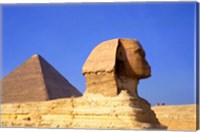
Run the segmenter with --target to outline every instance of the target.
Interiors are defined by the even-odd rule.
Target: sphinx
[[[138,96],[137,87],[139,80],[150,77],[151,75],[151,68],[145,58],[145,52],[141,45],[137,40],[127,39],[112,39],[104,42],[98,45],[91,53],[85,63],[82,70],[86,80],[86,90],[82,97],[70,97],[70,98],[41,102],[33,102],[18,104],[6,104],[2,106],[2,119],[0,123],[3,126],[19,126],[23,127],[27,126],[38,127],[81,128],[120,129],[164,129],[168,128],[160,123],[151,107],[150,103]]]
[[[86,79],[86,85],[87,89],[86,89],[85,93],[103,94],[105,96],[117,96],[122,90],[126,90],[131,96],[138,97],[137,86],[140,79],[147,78],[151,76],[151,68],[145,58],[145,52],[142,46],[137,40],[133,39],[123,38],[114,39],[103,42],[93,49],[82,68],[82,72]]]

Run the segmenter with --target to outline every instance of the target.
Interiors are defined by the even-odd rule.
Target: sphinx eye
[[[145,57],[145,53],[140,49],[135,50],[135,53],[141,55],[143,57]]]
[[[141,49],[138,49],[134,51],[136,52],[134,53],[141,54]]]

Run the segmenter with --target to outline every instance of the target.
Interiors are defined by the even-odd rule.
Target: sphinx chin
[[[137,68],[139,69],[135,69],[134,74],[135,72],[135,78],[142,79],[147,78],[151,76],[151,70],[148,68]]]

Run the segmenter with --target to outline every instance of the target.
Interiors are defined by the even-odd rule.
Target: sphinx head
[[[145,52],[144,50],[138,41],[131,39],[118,38],[120,39],[114,39],[103,42],[94,48],[90,54],[84,65],[82,70],[84,75],[86,79],[86,85],[87,87],[86,92],[91,93],[100,93],[106,96],[115,96],[119,94],[122,90],[126,90],[133,96],[138,96],[137,91],[137,87],[139,79],[146,78],[151,76],[151,69],[148,63],[145,58]]]
[[[117,51],[116,65],[117,65],[116,71],[119,76],[125,76],[131,78],[135,78],[139,79],[146,78],[151,76],[151,68],[145,58],[145,52],[143,48],[137,40],[129,39],[119,39],[119,43]]]

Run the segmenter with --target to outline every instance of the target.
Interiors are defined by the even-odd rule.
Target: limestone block
[[[92,93],[96,94],[94,93],[100,93],[107,96],[116,96],[118,91],[117,90],[117,83],[116,81],[114,72],[108,72],[110,73],[102,72],[99,72],[95,73],[85,73],[86,83],[86,88],[87,86],[86,92]]]
[[[105,96],[101,94],[97,94],[85,93],[84,96],[78,98],[74,98],[60,99],[52,101],[46,101],[38,103],[33,102],[20,104],[17,105],[20,110],[16,110],[16,104],[12,104],[16,111],[12,111],[13,113],[7,114],[3,113],[1,123],[2,126],[11,127],[27,127],[64,128],[90,128],[113,129],[163,129],[164,127],[159,124],[159,122],[155,116],[155,113],[151,110],[150,105],[146,102],[138,98],[129,95],[128,91],[123,91],[117,96],[113,97]],[[11,110],[12,105],[3,104],[1,105],[2,109],[10,107]],[[41,108],[47,109],[46,112],[39,110]],[[35,106],[35,112],[29,109]],[[26,111],[26,113],[23,112]]]

